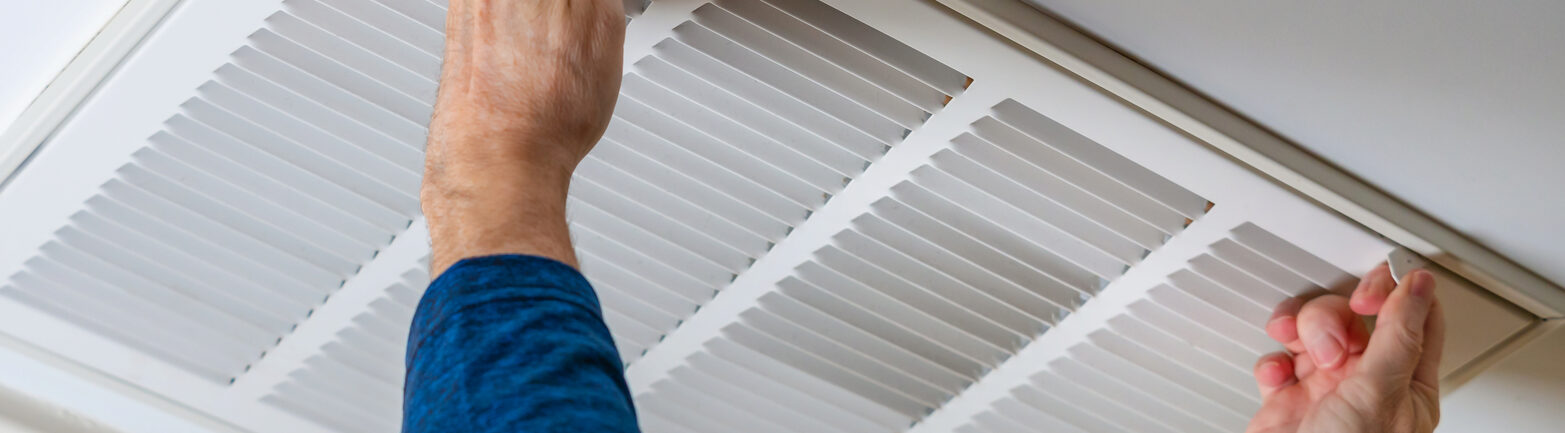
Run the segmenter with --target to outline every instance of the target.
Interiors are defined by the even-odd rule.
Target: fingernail
[[[1413,295],[1422,298],[1428,298],[1432,296],[1435,283],[1433,276],[1427,270],[1419,269],[1410,272],[1410,288]]]
[[[1340,362],[1345,352],[1343,346],[1334,338],[1328,335],[1318,335],[1314,341],[1306,345],[1308,350],[1312,355],[1317,365],[1324,368],[1334,367]]]

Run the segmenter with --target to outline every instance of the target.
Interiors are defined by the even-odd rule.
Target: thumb
[[[1379,310],[1375,328],[1360,365],[1361,370],[1375,378],[1394,381],[1398,385],[1405,386],[1408,380],[1428,381],[1431,385],[1437,382],[1439,356],[1442,344],[1437,322],[1432,333],[1429,325],[1442,319],[1436,314],[1430,314],[1436,307],[1434,276],[1425,270],[1419,269],[1410,272],[1392,292]]]

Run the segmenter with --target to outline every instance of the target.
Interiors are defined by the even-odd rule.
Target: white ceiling
[[[1565,285],[1565,223],[1565,196],[1558,191],[1565,181],[1565,105],[1565,28],[1558,25],[1565,3],[1540,1],[1489,3],[1461,0],[1280,2],[1088,0],[1028,0],[1080,26],[1131,55],[1198,90],[1552,280]]]
[[[0,69],[0,130],[4,130],[32,101],[124,4],[127,0],[60,0],[38,1],[10,1],[4,5],[5,13],[0,13],[0,58],[4,59],[5,67]]]

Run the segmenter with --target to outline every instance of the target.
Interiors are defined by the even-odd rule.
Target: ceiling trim
[[[1565,290],[1463,235],[1231,111],[1084,34],[1063,21],[1016,0],[936,0],[949,9],[972,20],[1122,100],[1377,233],[1416,252],[1542,318],[1565,318]]]
[[[141,43],[182,0],[129,0],[30,104],[7,129],[0,133],[0,188],[4,187],[12,176],[37,149],[41,147],[93,92]]]

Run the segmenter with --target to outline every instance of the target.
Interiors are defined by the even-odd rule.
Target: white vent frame
[[[1343,249],[1375,253],[1335,259],[1337,268],[1359,273],[1396,244],[1407,246],[1540,318],[1559,318],[1565,310],[1565,293],[1555,286],[1199,96],[1017,0],[945,0],[917,2],[890,0],[823,0],[830,5],[975,77],[974,84],[901,144],[910,148],[887,155],[762,259],[628,371],[634,393],[642,394],[654,383],[673,376],[763,296],[875,201],[996,103],[1022,93],[1020,99],[1121,153],[1148,155],[1158,143],[1202,148],[1179,159],[1143,164],[1178,181],[1227,194],[1203,194],[1219,207],[1114,284],[1139,288],[1111,292],[995,370],[917,424],[914,431],[958,431],[1036,369],[1021,362],[1061,356],[1059,343],[1077,340],[1194,255],[1229,228],[1255,220],[1312,250]],[[85,163],[108,173],[133,150],[167,117],[160,109],[136,116],[127,99],[170,108],[185,100],[277,6],[280,1],[261,1],[238,5],[202,0],[134,0],[0,140],[0,175],[12,180],[12,169],[47,140],[82,140],[84,132],[70,125],[131,112],[132,116],[97,137],[111,142],[109,155]],[[259,401],[301,366],[423,255],[423,222],[416,221],[294,333],[231,387],[212,386],[159,362],[38,312],[0,303],[0,329],[41,325],[58,330],[0,339],[0,348],[56,363],[78,377],[214,431],[331,431]],[[626,65],[643,58],[704,0],[658,0],[630,26]],[[1447,380],[1454,385],[1553,326],[1530,326],[1496,345]],[[28,183],[62,181],[63,195],[36,198],[64,210],[80,203],[103,179],[39,176]],[[39,238],[27,228],[53,233],[58,215],[42,215],[15,228],[0,228],[0,239],[28,244]],[[1222,186],[1189,174],[1184,165],[1226,167],[1211,177],[1260,179]],[[114,83],[144,81],[159,64],[173,73],[154,89],[131,89]],[[1053,86],[1062,87],[1078,114],[1060,110],[1061,102],[1037,98]],[[13,274],[16,255],[25,248],[0,248],[0,276]],[[1236,196],[1280,197],[1274,201],[1243,203],[1252,210],[1230,212],[1242,203]],[[991,56],[1013,49],[1012,42],[1030,51],[1025,55]],[[1118,131],[1115,120],[1137,124],[1133,132]],[[1320,221],[1337,221],[1322,234]]]

